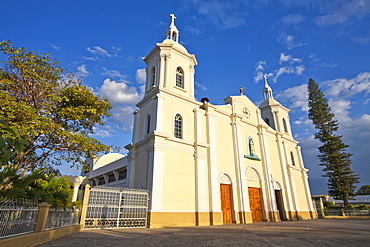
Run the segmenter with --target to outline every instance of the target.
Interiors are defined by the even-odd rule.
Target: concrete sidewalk
[[[319,219],[321,220],[303,221],[263,222],[241,225],[231,224],[219,226],[187,227],[152,229],[143,228],[129,229],[105,229],[87,230],[39,245],[43,247],[54,246],[169,246],[173,247],[192,246],[291,246],[300,247],[313,246],[317,247],[326,246],[353,246],[357,247],[364,246],[370,246],[370,220],[334,219]]]

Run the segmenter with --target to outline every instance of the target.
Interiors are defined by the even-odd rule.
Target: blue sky
[[[244,86],[246,95],[258,105],[262,101],[263,75],[267,75],[276,99],[291,110],[290,119],[295,137],[300,143],[306,167],[308,171],[312,194],[327,193],[326,179],[321,177],[322,172],[316,157],[319,143],[312,137],[316,130],[307,118],[307,83],[309,78],[315,79],[323,90],[339,123],[344,142],[351,146],[348,151],[352,153],[353,169],[361,178],[359,186],[370,183],[369,155],[370,127],[369,95],[370,91],[370,1],[352,0],[284,0],[222,1],[218,0],[150,1],[139,0],[131,1],[89,1],[85,0],[75,1],[31,1],[1,0],[0,5],[0,40],[10,40],[16,45],[39,52],[47,52],[60,61],[61,66],[84,78],[83,83],[108,99],[114,105],[112,118],[107,119],[107,125],[97,128],[95,137],[106,144],[123,147],[131,141],[134,105],[142,98],[145,73],[145,64],[142,60],[158,42],[162,42],[170,22],[169,14],[174,13],[177,18],[175,23],[180,32],[180,42],[196,57],[199,64],[196,68],[196,98],[208,97],[213,104],[223,104],[223,99],[231,95],[237,95],[239,86]],[[64,174],[79,174],[65,165],[61,170]]]

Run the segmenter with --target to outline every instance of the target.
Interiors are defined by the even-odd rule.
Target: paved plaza
[[[321,220],[302,221],[262,222],[242,225],[232,224],[217,226],[188,227],[166,228],[155,229],[139,228],[129,229],[125,228],[117,229],[104,229],[86,230],[55,240],[39,245],[43,247],[58,246],[157,246],[169,246],[173,247],[192,246],[291,246],[300,247],[313,246],[317,247],[326,246],[351,246],[356,247],[365,246],[370,247],[370,220],[338,219],[319,219]]]

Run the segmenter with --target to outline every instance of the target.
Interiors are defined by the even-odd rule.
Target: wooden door
[[[248,187],[249,197],[251,213],[252,213],[252,218],[253,222],[256,222],[263,221],[262,209],[261,196],[260,192],[260,188],[258,188]]]
[[[231,194],[231,190],[230,185],[226,184],[221,184],[221,188],[220,186],[221,192],[221,207],[223,218],[223,223],[232,223],[232,209]]]
[[[275,195],[276,199],[277,207],[279,211],[280,220],[286,220],[284,212],[284,207],[283,203],[281,190],[275,190]]]

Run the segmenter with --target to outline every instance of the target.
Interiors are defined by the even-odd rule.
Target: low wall
[[[370,216],[325,216],[322,218],[327,219],[370,219]]]
[[[60,228],[55,229],[47,230],[40,232],[29,233],[16,236],[12,236],[7,238],[0,239],[0,246],[13,247],[21,247],[32,246],[58,238],[74,233],[81,231],[84,227],[81,225],[73,225],[75,226],[71,226]]]

